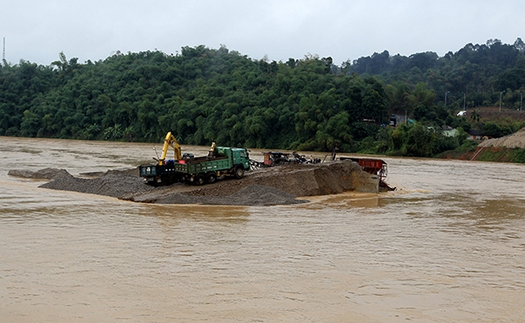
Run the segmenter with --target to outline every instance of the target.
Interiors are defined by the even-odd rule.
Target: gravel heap
[[[210,196],[225,196],[230,195],[249,185],[255,185],[270,186],[297,197],[300,196],[311,196],[341,193],[345,191],[355,190],[360,183],[357,179],[361,176],[368,180],[369,174],[365,173],[358,164],[348,160],[315,164],[294,164],[261,169],[248,174],[242,181],[229,180],[216,183],[212,185],[206,185],[185,194],[189,195]]]
[[[279,189],[270,186],[258,185],[249,185],[232,194],[227,196],[207,196],[191,195],[178,193],[167,196],[156,200],[156,203],[167,204],[196,204],[219,205],[241,205],[258,206],[281,205],[295,204],[308,202],[304,200],[297,200],[296,197]]]
[[[259,206],[303,203],[307,201],[297,199],[298,196],[308,196],[340,193],[344,191],[355,190],[360,180],[369,178],[369,174],[363,172],[357,164],[350,161],[339,161],[313,165],[291,165],[267,168],[252,172],[247,172],[245,177],[239,180],[227,178],[210,185],[196,186],[183,183],[177,183],[169,186],[157,187],[146,185],[138,174],[137,169],[125,170],[111,170],[104,173],[96,173],[84,174],[94,178],[81,178],[73,176],[65,170],[46,168],[36,172],[22,171],[10,171],[8,175],[29,178],[49,179],[50,181],[38,187],[59,190],[63,190],[108,196],[138,202],[168,204],[246,205],[254,205]]]
[[[74,191],[84,193],[94,194],[115,197],[119,198],[125,195],[155,190],[152,186],[145,185],[140,177],[125,174],[119,175],[107,173],[97,178],[90,179],[74,177],[68,173],[68,175],[55,177],[49,182],[38,187],[59,190]]]
[[[66,176],[73,176],[64,169],[49,168],[45,168],[35,172],[26,170],[12,170],[8,171],[8,175],[11,176],[26,178],[35,179],[46,179],[50,180],[61,177]]]

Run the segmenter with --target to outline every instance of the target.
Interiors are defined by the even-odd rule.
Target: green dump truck
[[[140,176],[143,177],[146,183],[152,185],[167,185],[181,181],[201,185],[208,183],[213,183],[219,178],[227,176],[238,178],[242,178],[245,171],[250,169],[250,163],[248,150],[246,148],[218,147],[213,143],[208,155],[203,157],[194,157],[190,154],[184,154],[182,158],[178,160],[168,160],[156,165],[143,165],[139,166]]]

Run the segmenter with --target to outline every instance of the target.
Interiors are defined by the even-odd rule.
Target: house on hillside
[[[449,126],[444,125],[442,128],[442,134],[447,137],[454,137],[458,135],[458,130]]]
[[[468,130],[469,138],[469,139],[474,140],[482,140],[483,136],[484,136],[484,132],[481,130],[470,130],[469,132]]]
[[[396,127],[399,125],[404,123],[410,125],[416,124],[416,121],[410,118],[405,118],[405,115],[391,114],[389,125],[395,127]]]

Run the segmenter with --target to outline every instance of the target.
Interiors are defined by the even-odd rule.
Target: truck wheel
[[[195,184],[198,185],[203,185],[205,182],[205,178],[204,174],[200,174],[196,176],[195,180]]]
[[[211,184],[215,182],[217,179],[217,177],[215,173],[209,173],[206,178],[207,182],[207,183]]]
[[[234,173],[235,178],[239,179],[243,177],[244,175],[244,168],[241,166],[239,166],[235,168]]]

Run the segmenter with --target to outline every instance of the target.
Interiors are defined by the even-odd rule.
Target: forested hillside
[[[462,143],[464,135],[454,138],[444,137],[438,129],[444,124],[469,130],[477,121],[455,117],[456,109],[466,106],[491,105],[498,103],[501,91],[505,91],[503,106],[515,106],[519,100],[520,91],[525,89],[525,47],[519,38],[513,46],[492,40],[485,45],[469,45],[457,52],[440,57],[432,53],[413,54],[409,57],[391,56],[386,52],[336,66],[331,59],[312,56],[280,62],[252,59],[228,48],[210,49],[204,46],[182,48],[180,54],[170,55],[157,51],[122,54],[118,53],[102,61],[81,63],[60,53],[59,60],[46,66],[24,61],[14,65],[4,61],[0,68],[0,135],[15,136],[160,142],[167,131],[172,131],[182,144],[208,145],[213,141],[223,145],[270,148],[331,151],[336,144],[340,150],[420,156],[430,156],[446,149],[454,149]],[[390,113],[404,114],[417,120],[416,126],[388,127]],[[515,132],[522,124],[511,124],[506,129]]]
[[[504,91],[502,98],[504,105],[510,108],[518,108],[521,103],[520,91],[525,90],[525,44],[519,37],[513,45],[504,44],[499,40],[489,40],[486,44],[478,45],[468,44],[455,53],[449,52],[441,58],[434,52],[419,53],[406,57],[398,55],[390,56],[389,52],[375,53],[371,56],[359,58],[351,63],[347,62],[343,69],[347,74],[354,73],[361,75],[380,75],[385,82],[391,84],[401,83],[414,85],[420,82],[427,84],[438,96],[440,101],[444,101],[447,92],[448,104],[454,104],[458,107],[470,107],[487,106],[498,103],[500,93]]]

